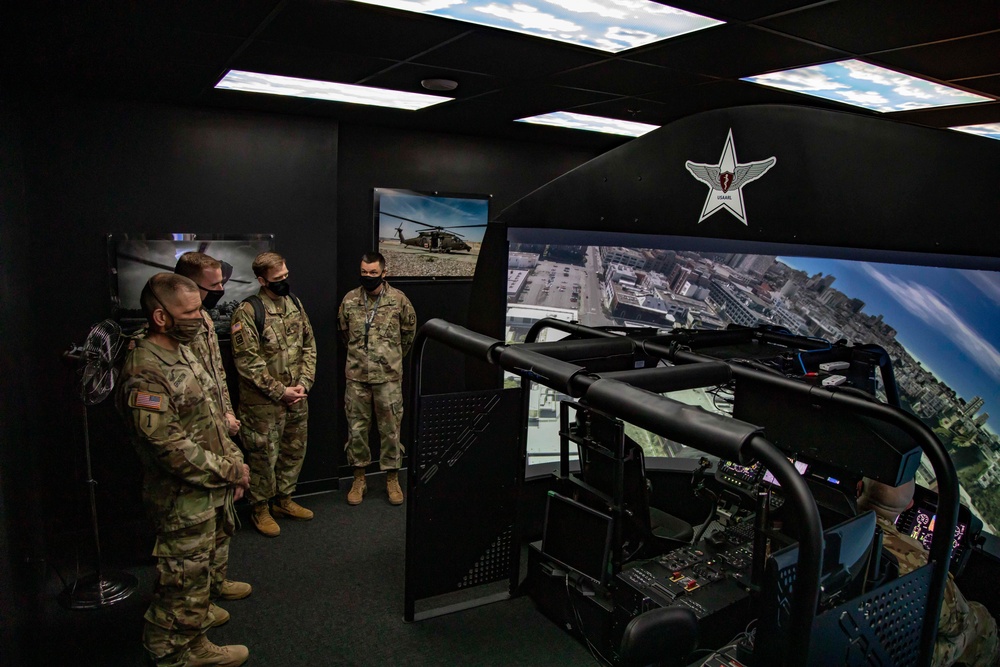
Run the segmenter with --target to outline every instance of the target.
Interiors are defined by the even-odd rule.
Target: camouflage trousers
[[[143,645],[158,667],[172,667],[186,664],[189,645],[209,628],[208,611],[212,592],[217,593],[226,575],[230,539],[223,529],[224,521],[221,508],[214,518],[186,528],[157,535],[153,554],[157,559],[158,578],[154,586],[153,599],[144,616]]]
[[[990,667],[999,664],[997,627],[996,622],[985,607],[978,602],[966,601],[949,577],[949,585],[946,589],[941,615],[941,622],[932,661],[932,667],[950,666],[957,662],[968,667]],[[942,630],[949,630],[949,624],[952,620],[958,623],[958,631],[943,635]],[[957,594],[953,596],[948,593],[953,589]],[[946,618],[951,614],[955,619]]]
[[[241,422],[240,434],[243,445],[247,453],[247,461],[251,471],[248,498],[251,503],[266,501],[277,495],[290,495],[294,492],[306,453],[308,412],[307,398],[291,406],[283,404],[241,405],[239,409],[239,418]]]
[[[389,382],[377,384],[368,384],[348,380],[346,384],[345,397],[345,410],[349,429],[348,438],[345,448],[349,464],[356,467],[363,467],[369,465],[372,459],[369,444],[369,435],[373,411],[373,407],[380,438],[380,470],[396,470],[400,468],[404,448],[400,441],[400,427],[403,414],[402,388],[400,382]]]

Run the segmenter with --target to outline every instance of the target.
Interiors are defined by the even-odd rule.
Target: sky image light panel
[[[411,110],[417,110],[443,102],[449,101],[453,98],[331,82],[236,70],[230,70],[214,87],[222,89],[315,99],[345,103],[369,105]]]
[[[988,123],[986,124],[981,124],[951,127],[950,129],[987,138],[1000,140],[1000,123]]]
[[[742,80],[780,89],[809,95],[864,108],[883,113],[986,102],[991,100],[985,97],[901,73],[857,60],[847,60],[836,62],[742,78]]]
[[[573,44],[612,53],[616,53],[717,25],[724,22],[648,0],[353,0],[363,3],[457,20]]]
[[[635,122],[560,111],[536,116],[519,119],[517,122],[521,122],[558,127],[634,137],[640,136],[658,128],[658,126]]]

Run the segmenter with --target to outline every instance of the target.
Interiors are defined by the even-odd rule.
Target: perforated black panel
[[[523,475],[522,404],[520,388],[421,397],[418,406],[416,437],[411,449],[412,460],[409,479],[406,572],[407,601],[412,601],[506,580],[515,584],[520,555],[515,534],[518,484]]]
[[[831,665],[905,667],[917,664],[931,570],[928,565],[818,616],[815,623],[809,665]]]
[[[502,580],[510,576],[511,568],[512,540],[513,532],[509,527],[496,540],[463,578],[458,587],[463,588]]]
[[[424,397],[421,401],[421,411],[418,428],[419,447],[416,453],[419,477],[422,483],[428,483],[442,466],[454,466],[465,452],[479,441],[486,426],[490,423],[489,416],[501,399],[500,393],[491,391],[466,394],[451,394]]]

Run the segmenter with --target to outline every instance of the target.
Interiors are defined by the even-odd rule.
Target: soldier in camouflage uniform
[[[250,459],[251,478],[249,498],[253,505],[252,520],[258,531],[269,538],[279,536],[280,529],[271,514],[302,520],[313,519],[313,512],[291,500],[306,453],[308,409],[307,396],[314,383],[316,370],[316,346],[310,322],[300,302],[290,294],[287,279],[289,274],[283,257],[272,251],[256,256],[252,266],[261,288],[258,294],[264,313],[263,329],[258,332],[253,305],[250,300],[243,301],[233,314],[231,329],[234,358],[239,375],[239,411],[241,439]]]
[[[226,375],[214,322],[207,311],[215,307],[224,294],[224,283],[222,265],[219,261],[200,252],[188,252],[181,255],[173,272],[189,278],[197,284],[202,301],[201,315],[205,325],[203,331],[186,345],[209,374],[216,389],[212,396],[222,397],[219,407],[223,413],[230,437],[239,432],[239,422],[235,417],[226,380]],[[226,579],[230,541],[230,536],[218,526],[212,569],[211,592],[212,598],[231,600],[243,599],[250,595],[252,588],[248,583]],[[214,625],[221,625],[229,616],[216,605],[216,610],[222,612]]]
[[[958,664],[974,667],[988,667],[998,663],[998,642],[996,622],[984,606],[976,602],[966,600],[949,572],[941,609],[937,635],[932,663],[932,667],[947,667]],[[894,526],[899,514],[910,506],[915,486],[913,480],[895,488],[865,477],[857,503],[859,511],[875,510],[878,524],[884,532],[883,547],[896,557],[899,567],[899,575],[903,576],[927,564],[928,554],[919,541],[902,533]]]
[[[402,381],[402,360],[412,347],[416,326],[416,315],[410,302],[403,292],[385,282],[387,271],[384,257],[376,252],[363,255],[361,262],[361,286],[345,295],[339,309],[338,322],[342,338],[347,347],[345,404],[349,433],[345,447],[349,463],[354,467],[354,481],[346,499],[350,505],[360,504],[366,490],[365,469],[371,462],[369,434],[373,404],[381,442],[380,469],[386,471],[387,494],[392,505],[402,505],[403,495],[397,478],[404,449],[400,441],[400,428],[403,412]]]
[[[211,571],[219,524],[231,535],[235,527],[233,503],[249,485],[249,471],[238,448],[230,440],[217,385],[184,343],[191,341],[204,328],[199,290],[190,279],[169,272],[153,275],[144,288],[140,299],[149,323],[148,334],[128,352],[121,374],[118,403],[144,471],[144,503],[155,524],[158,578],[151,603],[145,614],[143,644],[157,666],[241,665],[250,655],[245,645],[218,646],[209,642],[205,633],[215,622],[210,601]]]

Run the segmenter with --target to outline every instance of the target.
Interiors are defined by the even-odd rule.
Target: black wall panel
[[[330,487],[338,473],[345,434],[341,398],[344,358],[336,333],[336,309],[345,291],[355,286],[357,259],[372,244],[371,189],[380,186],[495,194],[494,212],[592,157],[592,152],[358,126],[343,128],[328,120],[71,98],[22,96],[16,105],[6,105],[3,128],[4,192],[3,224],[5,407],[16,411],[4,424],[3,484],[8,496],[18,488],[17,535],[40,543],[31,550],[58,559],[79,546],[86,566],[89,540],[82,437],[74,371],[60,359],[71,342],[81,343],[90,325],[110,314],[105,235],[110,232],[275,233],[277,249],[287,257],[293,291],[304,300],[317,334],[319,363],[317,383],[311,396],[310,447],[299,483],[302,491]],[[109,403],[91,411],[91,432],[102,536],[148,553],[148,537],[133,529],[142,525],[138,466]],[[471,282],[443,285],[405,285],[422,321],[435,316],[466,323]],[[434,391],[461,387],[463,359],[440,349],[446,360],[428,374]],[[58,543],[42,544],[44,535],[59,536]],[[25,377],[32,390],[17,393]]]
[[[35,393],[24,389],[35,385],[27,360],[27,333],[30,329],[27,304],[30,294],[14,287],[31,269],[24,252],[29,242],[24,207],[23,152],[19,134],[20,120],[19,109],[0,84],[0,161],[0,301],[3,305],[3,315],[0,319],[0,470],[0,654],[11,664],[19,664],[20,650],[17,640],[21,629],[35,612],[35,601],[31,595],[31,572],[44,550],[44,533],[35,529],[42,492],[35,473],[38,451],[27,443],[28,428],[21,416],[37,408]]]
[[[492,194],[491,216],[544,184],[594,157],[592,152],[462,136],[412,132],[374,127],[342,125],[340,130],[339,207],[337,239],[340,252],[337,270],[337,304],[347,291],[358,286],[360,256],[373,248],[373,187],[385,187],[444,192]],[[469,321],[483,304],[478,298],[473,302],[472,282],[396,283],[412,301],[420,324],[432,318],[441,318],[463,326],[476,326]],[[465,358],[434,343],[428,345],[425,358],[423,393],[428,394],[465,390]],[[337,368],[342,369],[347,357],[338,349]],[[342,426],[340,443],[346,439],[346,429]],[[343,375],[340,371],[338,379],[342,396]],[[495,256],[487,259],[498,267]],[[501,261],[505,272],[506,255]],[[408,381],[404,379],[404,390],[408,389]]]
[[[82,342],[90,325],[110,314],[105,235],[110,232],[275,233],[277,249],[287,258],[291,284],[310,312],[318,343],[318,379],[311,397],[310,447],[301,480],[334,479],[336,451],[336,377],[331,276],[337,260],[336,235],[337,125],[327,121],[110,102],[91,102],[64,98],[24,99],[22,119],[26,194],[25,242],[18,245],[26,270],[11,284],[15,297],[27,303],[30,337],[24,346],[33,389],[45,392],[44,404],[22,416],[30,429],[30,444],[44,459],[45,501],[44,520],[51,533],[70,531],[88,526],[83,478],[82,439],[73,372],[59,357],[71,342]],[[104,403],[94,411],[91,435],[102,525],[142,518],[138,500],[138,467],[129,445],[121,440],[118,419]]]

